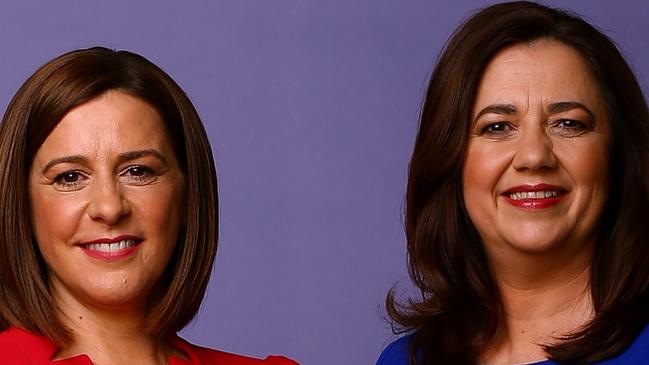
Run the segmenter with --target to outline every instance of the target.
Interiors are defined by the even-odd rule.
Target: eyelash
[[[553,125],[551,126],[560,126],[562,123],[569,122],[575,125],[571,126],[567,126],[559,127],[574,134],[580,134],[588,130],[588,126],[586,124],[576,120],[568,119],[560,119],[551,124]]]
[[[560,135],[574,136],[582,134],[588,130],[588,126],[584,123],[577,120],[569,119],[560,119],[551,123],[550,126],[552,128],[556,127],[561,129]],[[482,127],[479,131],[478,135],[499,136],[507,135],[514,127],[508,122],[501,121],[499,122],[490,123]],[[494,130],[496,126],[507,129],[501,130]],[[565,122],[575,124],[571,126],[565,126]]]
[[[157,177],[156,171],[149,167],[142,165],[132,165],[127,167],[119,173],[118,177],[122,180],[122,178],[126,179],[124,182],[129,185],[145,185],[154,181]],[[90,179],[88,175],[82,171],[78,170],[68,170],[59,174],[54,178],[53,183],[60,189],[66,191],[73,191],[81,189],[85,186],[84,182]],[[74,179],[74,181],[70,181],[67,179]]]
[[[128,172],[132,173],[137,170],[140,170],[144,175],[133,175],[132,178],[141,183],[145,183],[150,181],[150,179],[154,179],[157,175],[153,169],[149,167],[141,165],[133,165],[126,168],[119,176],[124,176]]]
[[[66,181],[66,178],[72,177],[77,178],[81,177],[85,180],[89,179],[87,175],[81,171],[77,170],[70,170],[59,174],[54,178],[54,184],[61,188],[63,190],[76,190],[79,188],[81,188],[79,180],[73,181]]]
[[[505,122],[493,122],[495,123],[490,123],[486,125],[479,130],[479,135],[487,135],[498,136],[506,134],[511,129],[513,128],[509,123]],[[507,127],[509,130],[494,130],[492,129],[497,126]]]

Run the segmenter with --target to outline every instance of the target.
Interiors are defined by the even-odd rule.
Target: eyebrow
[[[162,162],[166,163],[167,161],[162,154],[158,151],[154,149],[146,149],[142,150],[127,152],[119,155],[118,160],[121,163],[144,157],[151,156],[155,157],[162,161]]]
[[[595,119],[594,113],[591,110],[581,103],[572,101],[566,102],[558,102],[550,104],[548,109],[551,115],[575,109],[581,109],[588,113],[591,118]],[[501,115],[512,115],[517,112],[517,108],[511,104],[494,104],[486,107],[479,112],[473,120],[474,124],[482,116],[489,113]]]
[[[157,158],[166,164],[167,162],[163,155],[158,151],[154,149],[147,149],[141,150],[127,152],[119,155],[118,158],[118,162],[122,163],[144,157],[149,156],[153,156]],[[50,161],[46,164],[42,170],[43,174],[56,165],[66,163],[85,164],[89,161],[87,158],[81,155],[72,155],[54,159]]]
[[[476,116],[473,121],[474,123],[482,116],[489,113],[503,115],[511,115],[516,114],[517,110],[515,106],[510,104],[494,104],[486,107],[479,112]]]
[[[581,109],[587,112],[592,119],[595,120],[594,114],[591,110],[581,103],[577,102],[558,102],[556,103],[550,104],[549,109],[550,113],[553,114],[569,111],[575,109]]]

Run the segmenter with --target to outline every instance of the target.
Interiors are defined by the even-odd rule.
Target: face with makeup
[[[527,253],[541,253],[559,249],[563,252],[576,252],[593,243],[597,224],[607,198],[610,128],[607,112],[597,84],[580,55],[573,49],[559,42],[550,40],[539,40],[532,43],[513,45],[499,52],[488,65],[482,77],[472,113],[473,119],[463,169],[463,194],[468,214],[480,234],[489,253],[511,250]]]
[[[184,179],[162,120],[156,109],[140,99],[118,91],[110,91],[71,110],[58,124],[37,151],[29,174],[29,192],[35,238],[49,271],[50,284],[56,297],[73,299],[88,305],[107,308],[140,307],[147,305],[146,299],[164,271],[174,250],[181,226],[182,203],[184,191]]]

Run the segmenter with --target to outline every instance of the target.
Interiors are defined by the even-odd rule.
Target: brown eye
[[[558,126],[569,129],[585,129],[585,125],[584,124],[580,122],[575,120],[563,119],[564,120],[560,120],[557,122],[557,126]]]
[[[73,183],[78,181],[80,177],[78,173],[74,172],[68,172],[61,175],[60,180],[64,182],[65,183]]]
[[[151,168],[146,166],[140,165],[134,165],[126,168],[120,175],[121,180],[128,184],[137,185],[145,185],[152,182],[156,180],[157,176],[156,172]]]
[[[585,123],[576,120],[566,119],[561,119],[556,121],[552,125],[552,129],[559,135],[570,137],[577,136],[587,132],[589,128]]]
[[[88,177],[79,171],[67,171],[57,175],[54,179],[54,185],[61,190],[67,191],[76,190],[84,186],[86,181],[88,180]]]
[[[500,122],[498,123],[494,123],[490,124],[483,128],[483,132],[492,133],[501,133],[506,132],[508,127],[505,123]]]
[[[134,167],[130,167],[127,171],[131,176],[141,177],[151,173],[150,169],[142,167],[143,166],[132,166]]]
[[[507,137],[511,135],[511,134],[515,132],[515,128],[511,124],[507,122],[493,122],[495,123],[490,123],[482,127],[479,131],[479,135],[484,136],[490,138],[495,138],[495,139]]]

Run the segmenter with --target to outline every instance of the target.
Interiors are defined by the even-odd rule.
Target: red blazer
[[[12,327],[0,334],[0,364],[7,365],[92,365],[93,363],[87,355],[81,355],[66,359],[54,361],[50,359],[58,349],[56,345],[48,339],[17,328]],[[176,337],[171,340],[173,346],[187,354],[188,360],[175,357],[170,358],[169,365],[298,365],[298,363],[281,356],[269,356],[263,360],[251,358],[193,345],[181,338]]]

